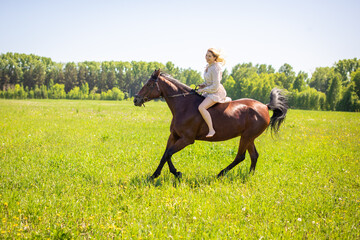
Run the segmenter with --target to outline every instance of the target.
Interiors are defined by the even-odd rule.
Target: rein
[[[188,95],[195,95],[193,94],[197,95],[201,95],[196,91],[200,88],[198,86],[194,89],[193,89],[189,92],[177,94],[169,96],[167,97],[172,98],[182,96],[184,97]]]
[[[188,95],[190,95],[199,94],[194,90],[189,91],[191,92],[182,93],[169,96],[166,96],[170,98],[171,98],[183,96],[184,97]]]
[[[155,82],[146,92],[142,98],[144,102],[142,104],[145,108],[145,104],[144,103],[150,100],[148,96],[149,96],[152,91],[157,87],[157,89],[160,93],[161,92],[160,89],[158,82],[158,77],[157,79],[156,77]],[[166,96],[167,97],[169,98],[182,97],[180,96],[185,97],[188,95],[201,95],[197,92],[198,88],[197,86],[194,90],[193,88],[190,92],[188,92]],[[135,97],[142,97],[140,96],[136,94]],[[165,96],[161,96],[164,97],[166,97]]]

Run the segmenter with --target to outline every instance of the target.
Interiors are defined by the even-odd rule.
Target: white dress
[[[221,103],[227,102],[231,101],[231,98],[227,97],[226,96],[226,91],[222,84],[220,83],[222,78],[222,73],[221,64],[217,62],[216,62],[207,67],[209,68],[204,73],[204,77],[205,81],[203,84],[207,85],[202,89],[201,90],[205,93],[201,94],[205,97],[210,97],[213,101]]]

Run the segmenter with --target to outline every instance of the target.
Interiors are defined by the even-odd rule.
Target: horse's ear
[[[161,72],[161,70],[159,69],[157,70],[155,70],[152,75],[152,78],[157,79],[159,76]]]

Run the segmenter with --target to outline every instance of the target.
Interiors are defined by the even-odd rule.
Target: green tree
[[[334,74],[331,80],[329,88],[326,94],[327,103],[330,110],[336,110],[336,105],[340,99],[341,97],[341,78],[338,74]]]
[[[117,85],[122,91],[126,91],[125,86],[126,85],[125,81],[125,77],[126,71],[125,64],[122,62],[115,62],[115,66],[116,78]]]
[[[1,55],[0,62],[0,90],[7,90],[4,88],[6,88],[10,81],[10,76],[8,70],[7,72],[8,60],[4,58],[6,57],[3,55]],[[5,96],[5,93],[4,94]]]
[[[295,79],[294,83],[293,84],[293,88],[294,90],[298,90],[300,92],[304,90],[305,88],[306,82],[308,78],[308,74],[304,72],[300,71]]]
[[[112,67],[108,70],[106,82],[106,86],[111,89],[115,87],[116,85],[117,87],[117,81],[116,77],[115,68]]]
[[[95,86],[98,92],[98,90],[97,85],[99,77],[100,69],[100,63],[92,61],[93,62],[84,62],[84,63],[87,67],[88,71],[87,74],[86,81],[89,85],[90,90],[91,89],[95,89]]]
[[[260,64],[256,64],[255,67],[257,68],[257,72],[259,75],[263,73],[275,73],[275,69],[271,66],[273,65]]]
[[[351,73],[356,71],[359,67],[360,69],[360,59],[355,58],[353,59],[349,59],[339,60],[335,65],[335,72],[339,73],[341,75],[342,79],[342,85],[347,86],[348,83],[350,83],[350,79]]]
[[[320,68],[316,68],[314,73],[313,73],[309,83],[309,86],[316,89],[317,90],[325,93],[329,87],[330,80],[332,76],[334,73],[334,69],[329,67],[318,67]]]
[[[359,96],[355,93],[354,89],[354,85],[352,82],[345,90],[343,95],[341,99],[337,104],[337,105],[336,109],[340,111],[360,111],[360,100]]]
[[[169,61],[165,64],[165,68],[164,71],[174,77],[178,74],[179,70],[180,69],[176,68],[174,64],[170,61]]]
[[[189,86],[193,84],[196,86],[197,85],[201,84],[203,81],[199,72],[196,71],[191,69],[186,69],[182,71],[182,75],[184,76],[185,80],[185,82],[184,83]]]
[[[227,79],[227,77],[228,79],[230,75],[229,74],[228,70],[226,69],[225,68],[222,74],[222,83],[225,83]],[[201,77],[201,73],[198,73],[201,80],[202,81],[203,81]]]
[[[85,63],[79,63],[78,66],[78,71],[77,80],[80,85],[80,86],[86,83],[87,83],[86,76],[87,78],[88,70]]]
[[[280,67],[279,72],[280,73],[284,73],[286,77],[282,77],[278,79],[281,81],[283,87],[286,89],[290,90],[295,79],[295,72],[293,70],[292,66],[286,63],[284,65]]]
[[[291,86],[291,83],[287,84],[288,78],[285,73],[276,73],[274,74],[275,78],[275,82],[276,86],[280,87],[281,88],[287,88],[284,86]]]
[[[39,62],[35,62],[34,67],[32,74],[33,81],[34,81],[37,86],[41,86],[45,84],[45,66],[41,63]]]
[[[46,85],[42,85],[40,86],[41,94],[41,98],[44,99],[48,99],[48,90]]]
[[[105,92],[108,88],[107,83],[106,85],[107,79],[107,72],[106,68],[102,68],[104,67],[102,66],[100,74],[98,81],[96,85],[99,89],[101,92]]]
[[[274,73],[268,74],[263,73],[259,75],[260,79],[260,89],[259,94],[260,95],[256,96],[256,99],[264,103],[268,101],[269,101],[269,96],[271,91],[275,86],[275,75]]]
[[[87,99],[89,94],[89,87],[88,82],[87,84],[86,82],[82,84],[80,88],[81,94],[81,99]]]
[[[24,72],[23,76],[23,80],[24,86],[29,88],[30,89],[34,89],[34,88],[36,85],[34,79],[32,75],[33,75],[33,66],[30,66],[29,69]]]
[[[229,76],[226,80],[224,84],[223,84],[228,96],[232,98],[233,99],[237,98],[236,97],[235,86],[236,83],[232,76]]]
[[[53,99],[62,99],[66,98],[65,85],[63,84],[55,84],[49,88],[49,97]]]
[[[115,87],[113,88],[112,89],[112,99],[115,100],[123,100],[125,96],[125,94],[119,89]]]
[[[77,67],[75,63],[71,62],[65,65],[64,73],[65,81],[65,91],[68,92],[76,86],[78,86],[77,71]]]
[[[233,91],[231,91],[233,95],[231,96],[233,99],[237,99],[241,98],[248,97],[249,90],[248,87],[250,81],[253,77],[257,76],[257,68],[252,65],[252,63],[245,63],[243,64],[239,64],[233,67],[231,75],[230,75],[235,82],[233,86]]]
[[[360,69],[359,69],[351,75],[351,80],[353,84],[353,88],[355,93],[356,93],[360,100]]]
[[[15,85],[14,94],[16,99],[26,99],[28,94],[27,93],[24,89],[23,87],[18,84]]]
[[[72,99],[81,99],[82,94],[79,87],[75,87],[69,91],[67,95],[67,98]]]

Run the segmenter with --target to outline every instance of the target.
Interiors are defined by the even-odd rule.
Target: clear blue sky
[[[241,0],[208,0],[204,1],[188,0],[171,1],[143,0],[124,0],[78,1],[0,0],[0,53],[15,52],[38,55],[48,57],[57,62],[104,61],[156,61],[164,63],[171,61],[178,67],[202,71],[206,63],[204,58],[206,51],[209,47],[221,48],[225,54],[229,72],[235,64],[248,62],[270,64],[277,70],[284,63],[290,64],[296,72],[301,70],[311,74],[318,67],[332,66],[339,59],[360,58],[360,0],[301,0],[297,1]]]

